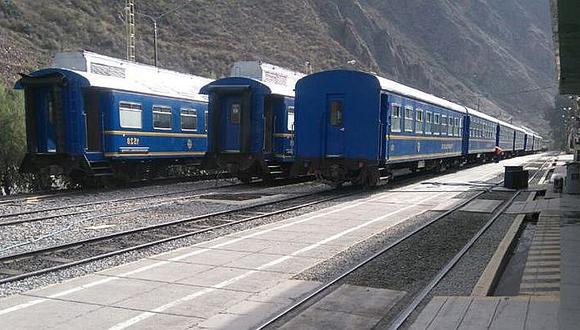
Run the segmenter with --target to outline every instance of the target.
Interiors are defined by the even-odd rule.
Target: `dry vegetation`
[[[504,119],[515,118],[514,123],[521,122],[547,133],[549,129],[545,115],[553,106],[553,90],[513,95],[517,91],[544,87],[553,83],[553,65],[548,0],[436,0],[430,1],[410,0],[285,0],[193,0],[192,4],[160,21],[160,62],[163,67],[213,77],[225,75],[233,61],[243,59],[260,59],[303,71],[305,61],[311,61],[316,70],[349,66],[347,62],[354,59],[358,69],[369,70],[476,108],[478,97],[483,109]],[[125,56],[125,41],[122,14],[125,0],[0,0],[0,78],[11,85],[19,72],[31,70],[47,62],[51,54],[57,51],[86,49],[118,57]],[[152,28],[149,20],[139,17],[138,22],[138,61],[152,63]],[[174,7],[182,0],[137,0],[138,11],[154,15]]]

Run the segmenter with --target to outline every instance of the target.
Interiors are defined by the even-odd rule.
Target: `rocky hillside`
[[[475,108],[479,105],[482,110],[504,119],[534,127],[546,134],[549,130],[545,115],[553,106],[553,96],[556,92],[554,78],[549,0],[290,0],[286,1],[270,0],[197,0],[160,20],[160,64],[164,67],[217,78],[227,73],[229,64],[239,59],[259,59],[304,71],[304,63],[310,60],[315,70],[348,67],[371,71]],[[51,54],[56,51],[86,49],[118,57],[125,57],[125,41],[123,19],[124,0],[0,0],[0,78],[7,83],[13,83],[18,72],[31,70],[48,62]],[[142,16],[138,18],[138,61],[152,63],[152,23]],[[137,11],[156,15],[184,2],[180,0],[137,0]]]

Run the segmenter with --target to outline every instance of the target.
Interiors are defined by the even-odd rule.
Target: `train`
[[[470,162],[485,162],[500,158],[516,156],[539,151],[543,139],[533,131],[504,122],[483,113],[373,74],[349,70],[331,70],[313,74],[300,79],[296,85],[295,156],[293,175],[311,174],[323,181],[336,186],[349,182],[366,186],[376,186],[381,180],[390,178],[396,169],[407,169],[413,171],[434,169],[443,170],[450,167],[461,166]]]
[[[152,176],[171,165],[200,165],[207,149],[207,96],[199,93],[201,87],[209,83],[211,79],[157,68],[152,66],[122,60],[86,51],[55,54],[52,66],[22,76],[14,88],[24,90],[27,140],[27,151],[21,166],[21,172],[36,174],[43,188],[49,188],[53,175],[64,175],[70,178],[74,184],[93,185],[108,181],[114,182],[138,179]]]
[[[157,68],[85,51],[56,54],[52,66],[22,76],[14,88],[24,89],[27,138],[27,152],[21,166],[21,172],[33,173],[40,178],[43,186],[50,187],[53,175],[66,175],[75,184],[90,186],[108,182],[116,183],[155,177],[174,165],[186,166],[209,171],[226,171],[246,184],[256,178],[268,181],[295,176],[314,175],[320,180],[337,186],[349,182],[372,187],[398,169],[416,171],[460,166],[469,163],[495,160],[535,152],[542,148],[543,138],[531,129],[504,122],[483,113],[373,74],[350,70],[329,70],[308,75],[259,61],[236,62],[232,65],[230,76],[216,80]]]
[[[286,177],[290,174],[294,159],[294,118],[295,114],[294,97],[295,84],[304,74],[259,61],[237,62],[232,68],[231,77],[216,80],[203,87],[200,92],[209,96],[208,150],[203,167],[210,170],[226,170],[243,182],[248,183],[255,178],[270,181]]]

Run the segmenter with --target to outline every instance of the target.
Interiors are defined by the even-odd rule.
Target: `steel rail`
[[[172,192],[150,194],[141,196],[136,196],[125,198],[121,198],[88,202],[43,209],[36,210],[32,210],[17,212],[9,213],[0,215],[0,219],[14,217],[39,213],[63,210],[71,208],[83,207],[100,205],[110,203],[118,203],[123,202],[143,199],[148,198],[153,198],[167,196],[184,193],[214,189],[218,189],[227,187],[231,187],[240,186],[244,184],[238,184],[236,185],[232,185],[216,187],[210,187],[198,189],[188,189]]]
[[[411,315],[423,301],[469,250],[487,231],[495,222],[513,203],[524,190],[517,190],[514,194],[508,201],[504,203],[500,209],[496,211],[486,223],[463,247],[433,278],[413,299],[411,303],[401,312],[397,316],[390,324],[388,328],[390,330],[395,330],[400,329],[402,325],[406,322]],[[547,164],[551,163],[551,160],[547,160],[527,182],[532,182],[536,177],[544,168]]]
[[[52,267],[16,275],[0,279],[0,284],[12,282],[33,276],[39,275],[105,258],[183,238],[188,237],[231,226],[292,211],[310,206],[327,202],[363,193],[360,191],[346,193],[300,204],[279,210],[231,221],[221,220],[217,220],[225,223],[180,234],[109,252],[58,265]],[[78,241],[68,243],[60,245],[32,251],[0,257],[0,264],[6,264],[11,262],[17,260],[39,256],[52,252],[81,247],[93,243],[102,242],[113,239],[158,229],[209,220],[213,217],[245,212],[249,210],[281,203],[320,195],[319,192],[311,194],[296,196],[287,199],[268,202],[227,211],[222,211],[174,221],[143,227]]]
[[[329,282],[323,285],[308,295],[265,322],[255,329],[260,330],[265,329],[286,317],[317,297],[330,288],[356,271],[397,246],[439,221],[460,209],[504,182],[502,181],[480,192],[434,218],[403,236],[359,263],[341,274]],[[529,181],[530,181],[539,173],[542,166]],[[516,196],[512,197],[514,200],[521,191],[518,191]]]
[[[161,178],[148,181],[137,181],[129,183],[127,186],[123,187],[99,189],[98,188],[82,189],[65,189],[50,191],[42,193],[27,193],[4,196],[0,199],[0,205],[7,204],[12,204],[37,199],[50,199],[68,195],[81,194],[88,192],[103,192],[119,190],[121,188],[152,187],[170,183],[187,183],[205,181],[218,180],[222,178],[216,174],[211,174],[209,175],[202,175],[190,176],[179,178],[174,178],[170,177],[166,178]]]

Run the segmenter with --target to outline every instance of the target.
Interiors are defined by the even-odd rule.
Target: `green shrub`
[[[18,176],[18,168],[26,151],[26,141],[24,111],[24,106],[23,93],[19,91],[15,91],[0,85],[0,183],[7,186],[12,186],[15,182]]]
[[[22,15],[22,13],[18,7],[16,5],[13,0],[0,0],[0,11],[4,13],[6,16],[11,17],[18,17]]]

